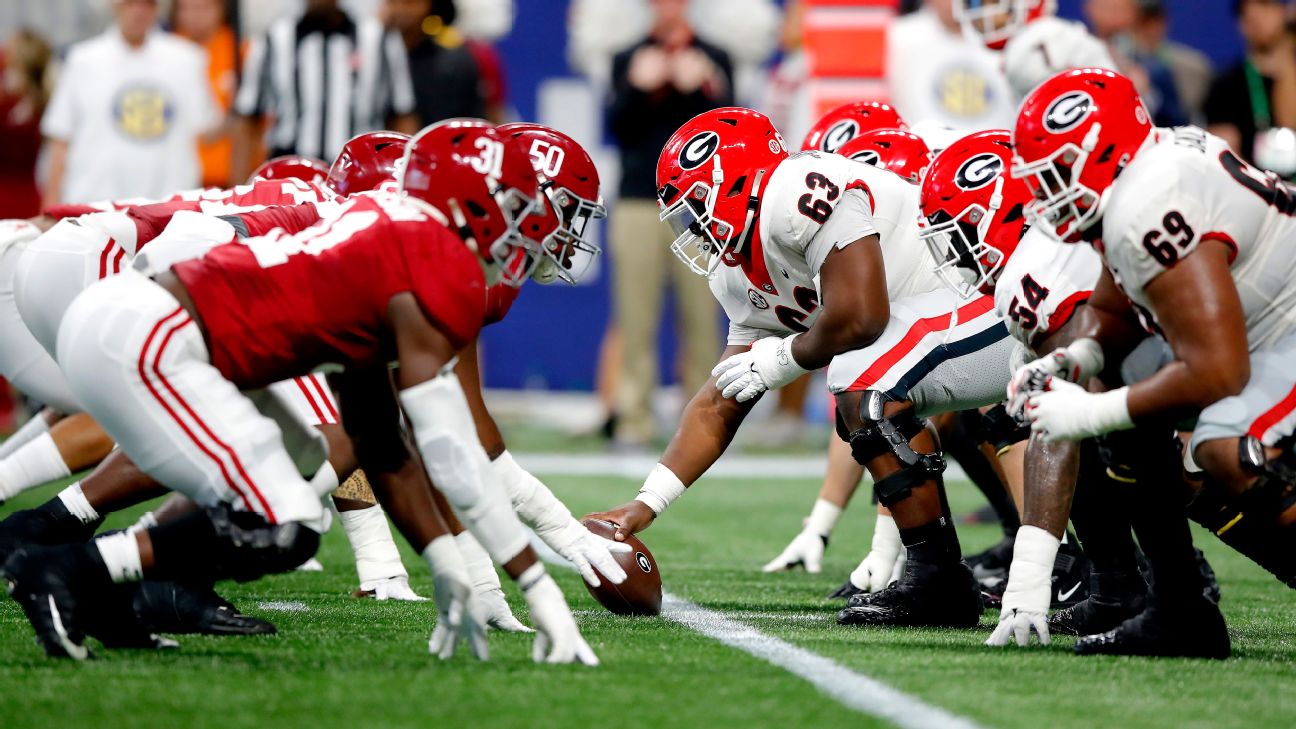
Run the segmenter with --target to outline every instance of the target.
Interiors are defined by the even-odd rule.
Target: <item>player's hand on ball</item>
[[[549,545],[564,558],[571,562],[590,586],[597,587],[601,584],[600,575],[613,584],[621,584],[626,578],[626,573],[613,555],[631,552],[630,544],[607,539],[592,533],[573,518],[567,528],[563,530],[562,540],[557,540]]]
[[[781,553],[763,567],[763,573],[789,570],[803,566],[808,573],[817,574],[821,572],[823,557],[826,545],[826,539],[816,532],[807,528],[794,537]]]
[[[479,605],[467,583],[450,575],[434,575],[434,597],[438,610],[437,623],[429,640],[429,652],[444,660],[452,657],[460,640],[465,641],[478,659],[487,661],[489,653],[486,637],[487,621],[486,611]]]
[[[614,536],[615,541],[620,542],[624,541],[627,536],[639,533],[650,526],[655,517],[654,511],[643,502],[635,500],[604,512],[587,514],[581,521],[593,519],[609,522],[617,526]]]
[[[599,665],[599,660],[582,636],[571,612],[559,588],[549,575],[543,573],[540,578],[523,589],[537,633],[533,648],[533,660],[538,663],[579,663],[591,666]]]

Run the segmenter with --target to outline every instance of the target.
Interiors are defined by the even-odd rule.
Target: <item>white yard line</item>
[[[890,722],[903,729],[979,729],[980,725],[922,701],[829,659],[762,632],[751,626],[668,593],[663,593],[663,617],[783,669],[809,682],[822,692],[850,709]]]
[[[262,610],[286,612],[308,612],[310,609],[306,603],[298,601],[269,600],[257,602],[257,608]]]
[[[659,458],[655,455],[621,455],[610,453],[576,453],[570,454],[522,452],[514,454],[520,465],[535,474],[545,476],[613,476],[640,480],[647,475]],[[822,478],[826,465],[826,457],[821,455],[801,456],[758,456],[726,455],[707,471],[706,477],[781,479]],[[967,478],[957,463],[950,463],[945,474],[946,479],[955,480]]]

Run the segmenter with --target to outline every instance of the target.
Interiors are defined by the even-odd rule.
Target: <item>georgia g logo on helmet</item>
[[[826,132],[820,145],[822,150],[829,153],[833,153],[843,145],[859,135],[859,126],[856,121],[847,119],[837,123]]]
[[[1042,125],[1051,133],[1058,134],[1071,130],[1080,124],[1092,111],[1094,107],[1092,96],[1083,91],[1072,91],[1064,94],[1050,103],[1045,112]]]
[[[863,150],[850,156],[851,160],[875,166],[880,166],[880,158],[877,152],[873,150]]]
[[[718,148],[720,141],[719,135],[713,131],[706,131],[698,134],[689,139],[681,148],[679,155],[679,162],[682,169],[691,170],[698,168],[714,155]]]
[[[1000,156],[990,153],[983,153],[969,159],[956,171],[955,182],[960,189],[967,190],[974,190],[989,184],[1003,172],[1004,164]]]

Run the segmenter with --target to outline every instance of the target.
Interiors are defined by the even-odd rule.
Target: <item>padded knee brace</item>
[[[860,416],[864,426],[848,435],[853,457],[860,465],[866,465],[878,456],[891,452],[902,462],[901,470],[875,482],[874,489],[878,502],[889,507],[907,498],[915,487],[942,473],[945,468],[945,462],[940,452],[932,453],[917,453],[908,443],[928,427],[914,415],[911,408],[889,417],[884,415],[885,396],[879,391],[868,391],[862,400]]]
[[[1008,414],[1003,404],[995,406],[981,415],[978,437],[993,446],[997,455],[1001,455],[1009,448],[1017,443],[1027,440],[1030,434],[1029,427],[1020,423]]]

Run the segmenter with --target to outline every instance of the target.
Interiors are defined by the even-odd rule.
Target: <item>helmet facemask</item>
[[[477,245],[479,252],[485,253],[493,269],[498,272],[498,282],[516,288],[521,286],[530,276],[542,255],[542,245],[521,231],[521,223],[529,215],[540,214],[539,201],[516,189],[500,187],[491,180],[486,181],[492,188],[491,193],[505,224],[504,230],[495,240],[485,243],[474,239],[468,217],[485,218],[490,214],[470,200],[464,208],[457,199],[448,200],[453,223],[460,231],[461,236]]]
[[[585,199],[566,187],[555,187],[552,181],[542,177],[540,187],[558,221],[558,226],[545,237],[541,250],[541,256],[531,276],[542,285],[558,280],[575,285],[587,272],[601,252],[600,247],[587,238],[591,220],[605,218],[607,213],[601,201]]]
[[[961,25],[965,34],[981,40],[986,46],[997,49],[1003,47],[1028,21],[1028,3],[1023,0],[957,0],[954,4],[954,13]]]
[[[718,153],[715,157],[711,185],[698,181],[668,205],[658,197],[662,210],[659,218],[668,224],[676,236],[670,249],[691,271],[708,279],[713,278],[723,260],[738,252],[758,209],[758,193],[765,170],[756,171],[745,220],[741,229],[715,217],[714,211],[725,180]]]
[[[1027,221],[1033,226],[1039,226],[1051,236],[1062,242],[1077,242],[1081,233],[1096,222],[1100,214],[1102,194],[1079,181],[1098,137],[1100,125],[1095,122],[1080,147],[1072,143],[1064,144],[1048,156],[1034,162],[1026,163],[1017,157],[1012,172],[1013,176],[1024,181],[1035,200],[1026,210]]]
[[[1002,203],[1003,176],[997,178],[988,208],[978,204],[972,204],[953,217],[939,211],[934,217],[935,221],[924,221],[918,235],[927,246],[936,264],[935,271],[944,284],[963,299],[970,299],[995,285],[1005,259],[1003,252],[987,243],[991,222]]]

